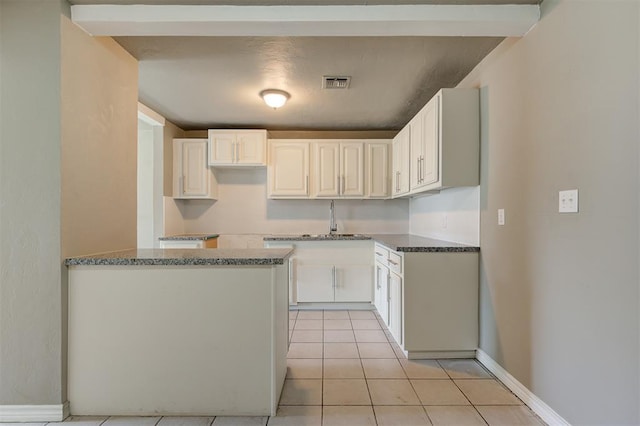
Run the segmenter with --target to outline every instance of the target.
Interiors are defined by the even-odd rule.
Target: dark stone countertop
[[[159,240],[162,241],[180,241],[185,240],[183,241],[196,240],[206,240],[218,238],[220,234],[181,234],[177,235],[160,237]]]
[[[291,255],[292,250],[284,248],[260,248],[258,249],[134,249],[86,256],[68,258],[64,262],[66,266],[109,266],[161,265],[174,266],[241,265],[260,265],[267,266],[284,264],[286,259]]]
[[[371,236],[375,241],[395,251],[402,252],[480,252],[480,247],[445,241],[408,234],[376,234]]]
[[[347,240],[373,240],[395,251],[402,252],[479,252],[479,247],[429,238],[408,234],[335,234],[331,235],[327,234],[297,234],[293,235],[273,235],[264,237],[264,241],[324,241]]]

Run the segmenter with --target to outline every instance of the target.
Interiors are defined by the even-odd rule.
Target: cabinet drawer
[[[388,263],[389,254],[389,250],[386,248],[380,245],[376,244],[374,248],[374,251],[375,261],[380,263],[386,266]]]
[[[403,259],[402,255],[398,253],[393,251],[389,251],[388,262],[389,269],[398,274],[402,274],[402,267]]]

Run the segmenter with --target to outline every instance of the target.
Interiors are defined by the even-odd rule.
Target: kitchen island
[[[204,416],[247,415],[275,415],[286,372],[286,356],[288,348],[288,249],[152,249],[126,251],[66,259],[69,278],[68,357],[68,395],[71,413],[75,415],[200,415]]]

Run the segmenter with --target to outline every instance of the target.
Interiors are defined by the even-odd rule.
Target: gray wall
[[[544,0],[542,21],[521,40],[506,40],[460,84],[464,87],[480,87],[482,108],[481,243],[481,348],[571,424],[639,424],[639,240],[638,175],[639,153],[639,1]],[[580,210],[579,214],[558,214],[558,190],[579,188]],[[497,226],[497,208],[506,209],[506,226]]]
[[[57,1],[39,0],[26,1],[2,0],[0,4],[0,111],[0,311],[0,404],[60,404],[64,396],[62,392],[62,337],[60,237],[60,18],[64,5]]]

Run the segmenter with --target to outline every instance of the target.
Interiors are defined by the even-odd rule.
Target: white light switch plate
[[[570,190],[559,191],[559,213],[578,213],[578,189]]]
[[[505,225],[505,213],[504,209],[498,209],[498,225]]]

